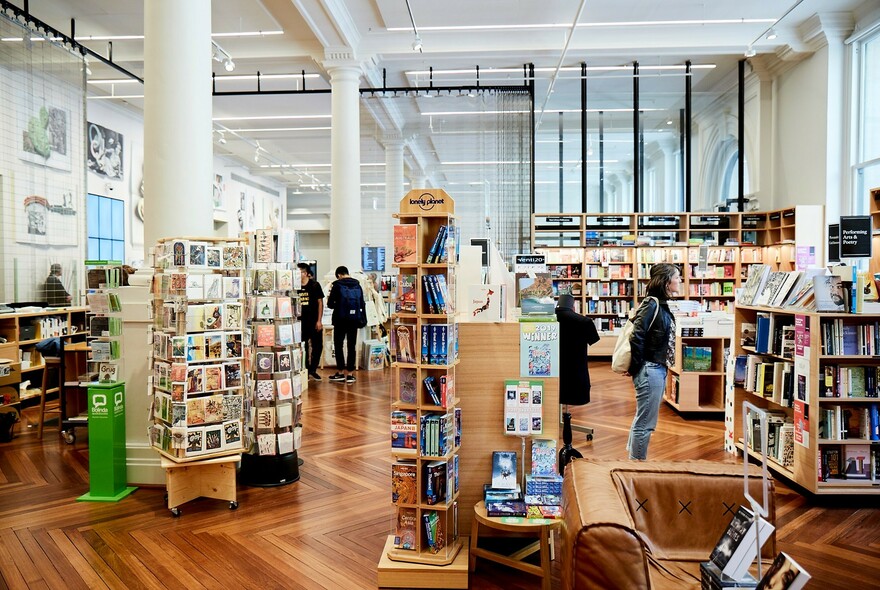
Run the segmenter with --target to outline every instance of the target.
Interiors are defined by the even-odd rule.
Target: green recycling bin
[[[126,459],[125,410],[125,393],[124,382],[90,384],[87,391],[88,403],[88,422],[90,491],[77,499],[81,501],[115,502],[132,493],[137,487],[127,487]]]

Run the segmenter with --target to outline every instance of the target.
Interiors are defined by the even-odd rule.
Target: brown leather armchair
[[[566,467],[564,481],[564,519],[561,531],[561,575],[564,590],[700,588],[699,562],[706,561],[739,506],[748,504],[743,495],[743,465],[707,462],[667,462],[603,461],[576,459]],[[750,495],[761,500],[760,470],[750,465]],[[770,479],[769,522],[775,522],[774,486]],[[763,554],[771,559],[775,552],[775,534],[764,547]]]

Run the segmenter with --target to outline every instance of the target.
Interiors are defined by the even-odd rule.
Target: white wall
[[[761,203],[762,209],[790,207],[798,204],[825,205],[827,195],[839,202],[839,194],[826,195],[827,147],[828,91],[843,92],[842,88],[828,89],[828,50],[826,46],[781,75],[775,81],[775,91],[777,95],[774,154],[773,205]],[[835,141],[843,140],[839,137]]]
[[[142,197],[144,147],[143,118],[124,107],[106,100],[97,100],[89,99],[87,103],[87,121],[93,123],[121,134],[123,139],[123,174],[122,179],[114,179],[91,170],[87,171],[87,193],[122,200],[124,204],[125,236],[125,262],[137,266],[144,258],[143,219],[138,212],[138,204]]]
[[[144,259],[143,217],[138,213],[138,204],[142,197],[141,187],[143,178],[143,119],[142,114],[104,100],[88,100],[88,121],[122,134],[124,139],[123,180],[114,180],[91,171],[87,175],[87,190],[91,193],[123,200],[125,209],[126,262],[139,267]],[[204,213],[215,218],[215,235],[234,237],[239,235],[240,231],[268,227],[275,218],[281,223],[286,219],[286,188],[271,179],[252,175],[247,168],[230,162],[223,158],[214,157],[215,180],[219,206],[217,211]],[[238,215],[243,204],[243,214]]]

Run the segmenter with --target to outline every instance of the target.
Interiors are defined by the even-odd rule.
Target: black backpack
[[[339,289],[339,300],[337,306],[340,318],[347,324],[362,328],[367,325],[366,313],[365,313],[362,290],[358,284],[352,285],[339,282],[337,285]]]

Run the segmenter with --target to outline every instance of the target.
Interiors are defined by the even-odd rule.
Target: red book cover
[[[418,262],[417,255],[417,224],[400,224],[394,226],[393,239],[394,250],[393,255],[393,261],[397,264],[415,264]]]

